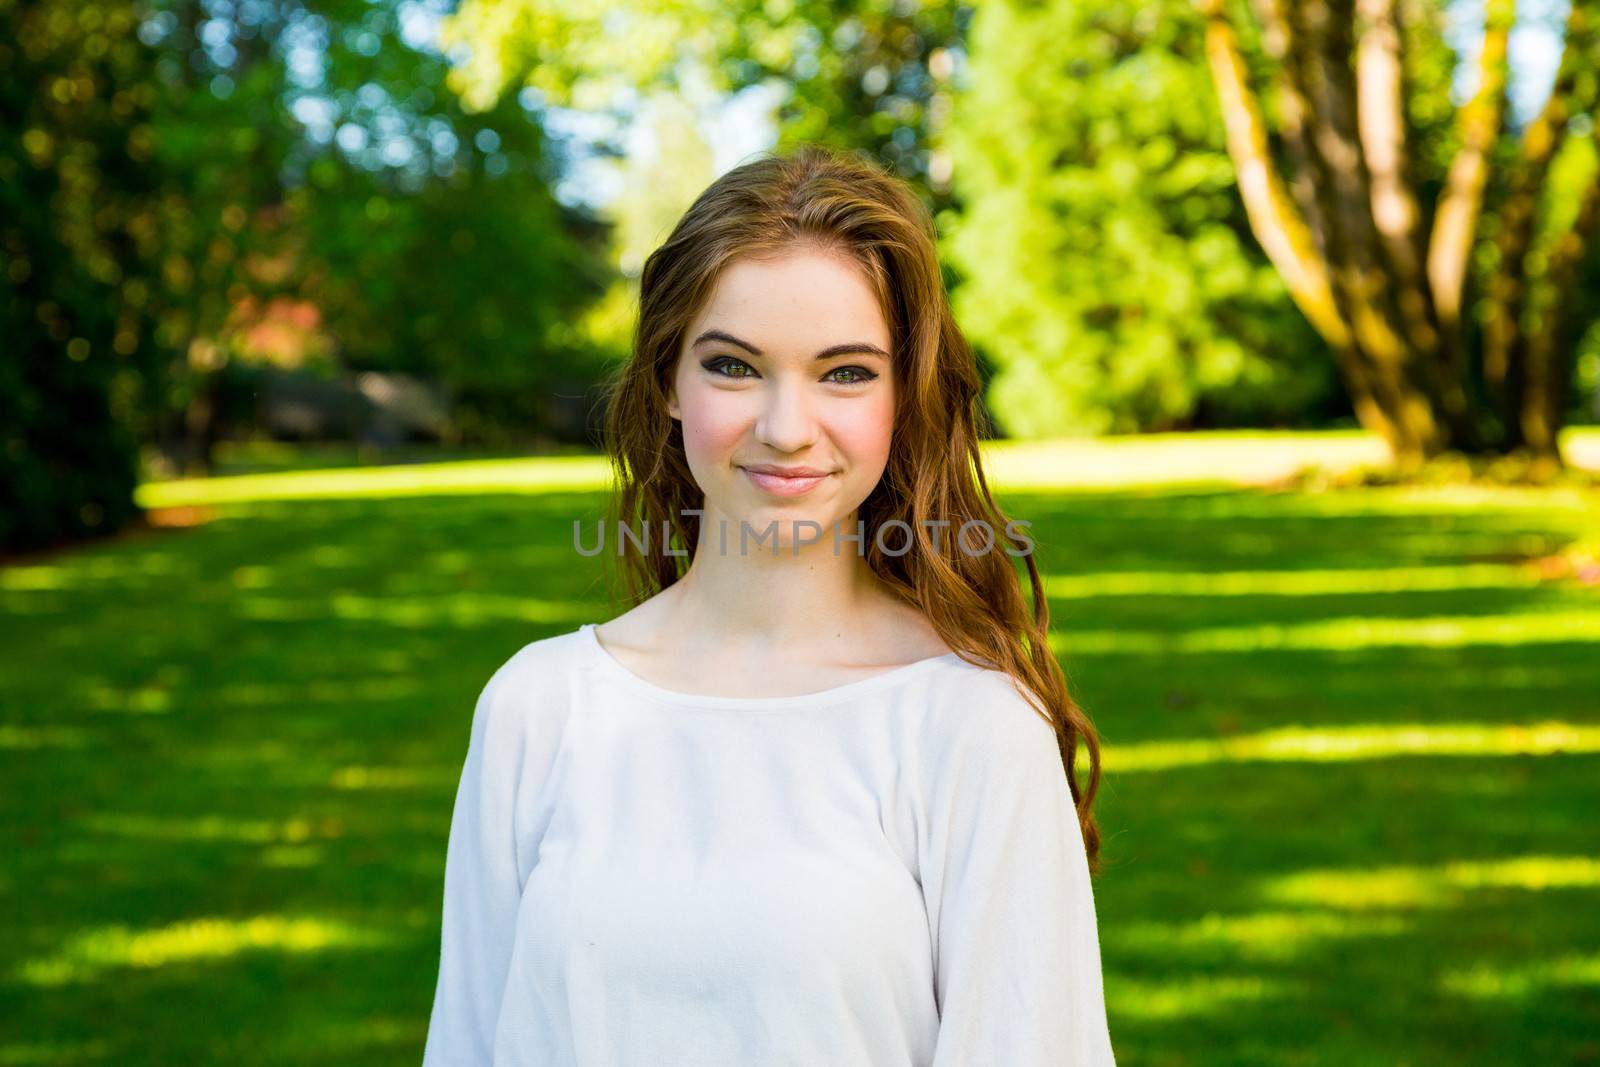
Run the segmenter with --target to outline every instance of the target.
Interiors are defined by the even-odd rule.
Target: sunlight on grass
[[[1198,439],[1185,433],[1034,441],[987,441],[982,445],[986,475],[995,489],[1055,489],[1188,483],[1246,484],[1288,473],[1302,463],[1314,460],[1341,465],[1380,459],[1383,447],[1372,434],[1325,432],[1313,434],[1215,432]],[[535,493],[604,490],[611,483],[607,458],[596,454],[354,467],[148,482],[139,486],[134,499],[143,508],[162,508],[274,500],[491,493]]]
[[[173,695],[170,689],[160,685],[150,685],[131,687],[121,687],[100,682],[90,682],[80,687],[79,704],[91,710],[135,714],[165,714],[174,710]]]
[[[1188,923],[1132,922],[1106,930],[1104,940],[1122,950],[1141,950],[1156,958],[1175,948],[1220,947],[1261,960],[1283,960],[1299,955],[1312,943],[1339,938],[1359,938],[1397,935],[1407,931],[1411,923],[1394,915],[1362,916],[1330,911],[1265,911],[1242,915],[1225,915],[1213,912]]]
[[[66,1063],[109,1058],[113,1048],[106,1040],[85,1043],[73,1042],[20,1042],[12,1044],[0,1045],[0,1067],[21,1067],[25,1065]]]
[[[1357,490],[1321,491],[1292,489],[1205,493],[1165,502],[1171,509],[1160,521],[1196,520],[1405,517],[1510,515],[1533,512],[1554,517],[1569,513],[1581,520],[1594,518],[1597,491],[1576,487],[1465,485],[1427,485],[1371,486]]]
[[[1437,866],[1390,866],[1357,870],[1343,869],[1308,870],[1269,880],[1261,887],[1264,895],[1277,901],[1358,910],[1378,908],[1439,908],[1458,902],[1465,891],[1483,889],[1515,889],[1532,891],[1600,887],[1600,857],[1544,855],[1485,861],[1459,861]]]
[[[1518,588],[1538,585],[1542,578],[1533,569],[1501,563],[1430,567],[1239,571],[1211,573],[1144,571],[1090,573],[1081,575],[1053,574],[1044,576],[1047,595],[1054,598],[1079,598],[1091,596],[1307,596],[1497,588]]]
[[[207,700],[211,706],[265,706],[307,704],[344,704],[366,702],[386,702],[413,696],[418,688],[418,681],[412,677],[379,677],[339,680],[310,678],[302,682],[276,684],[257,682],[218,686]]]
[[[486,622],[510,620],[539,623],[583,622],[592,619],[592,606],[536,598],[460,592],[449,592],[431,596],[362,596],[343,592],[329,597],[286,599],[259,597],[242,598],[232,606],[237,617],[273,621],[311,621],[331,618],[413,628],[432,629],[442,625],[475,625]]]
[[[1108,1013],[1112,1018],[1133,1019],[1170,1019],[1222,1013],[1243,1002],[1254,1002],[1284,995],[1288,988],[1284,983],[1255,976],[1220,976],[1198,975],[1171,982],[1144,982],[1118,977],[1105,982],[1105,995]]]
[[[297,817],[279,821],[238,819],[212,815],[189,818],[179,818],[109,813],[91,815],[81,820],[80,826],[97,833],[148,840],[197,842],[220,841],[253,844],[288,842],[295,843],[317,838],[335,838],[343,835],[344,825],[340,820],[326,818],[318,821]]]
[[[1548,721],[1525,725],[1491,725],[1468,723],[1402,724],[1361,724],[1312,728],[1289,727],[1247,735],[1107,745],[1102,755],[1106,773],[1152,772],[1185,766],[1248,761],[1295,762],[1327,762],[1375,759],[1409,755],[1510,756],[1600,752],[1600,726]]]
[[[1273,481],[1311,463],[1333,469],[1383,462],[1385,450],[1376,436],[1362,431],[1209,431],[1203,435],[1176,433],[1032,440],[990,440],[982,443],[986,478],[996,491],[1061,491],[1195,485],[1241,486]],[[134,498],[142,508],[167,508],[274,500],[491,493],[533,494],[564,491],[601,491],[610,485],[610,468],[604,455],[596,454],[345,467],[151,482],[139,485]],[[1420,488],[1421,499],[1456,500],[1468,506],[1497,506],[1494,488],[1442,486]],[[1349,505],[1336,494],[1315,494],[1342,506]],[[1389,494],[1400,501],[1408,491],[1401,489]],[[1518,490],[1500,492],[1509,500]]]
[[[313,846],[278,845],[267,848],[260,854],[260,862],[263,867],[276,868],[310,868],[316,866],[324,860],[324,850]]]
[[[168,577],[179,571],[183,563],[176,554],[146,550],[135,556],[77,556],[62,564],[19,564],[0,567],[0,591],[34,592],[89,588],[102,583],[118,583],[133,577]]]
[[[1179,632],[1126,630],[1060,630],[1052,632],[1051,647],[1063,656],[1076,652],[1139,654],[1246,652],[1269,649],[1352,650],[1393,647],[1458,647],[1476,645],[1508,646],[1557,641],[1600,642],[1600,611],[1600,607],[1578,610],[1545,609],[1535,614],[1464,616],[1434,616],[1415,619],[1393,619],[1353,616],[1301,623],[1196,628]]]
[[[601,490],[609,486],[610,472],[605,457],[593,456],[523,458],[314,470],[142,483],[135,492],[135,502],[143,508],[155,508],[295,499],[356,498],[495,493],[536,494],[556,492]]]
[[[384,789],[404,789],[428,786],[445,787],[459,781],[460,768],[389,767],[350,766],[336,770],[329,782],[335,788],[349,790]]]
[[[1381,463],[1385,448],[1376,436],[1360,431],[1320,431],[1314,434],[1248,431],[1208,431],[1202,438],[1188,433],[1163,433],[1096,437],[987,441],[983,445],[985,473],[993,487],[1014,490],[1046,490],[1073,487],[1118,487],[1199,482],[1249,485],[1286,476],[1305,464],[1317,462],[1340,468],[1362,463]]]
[[[75,568],[56,565],[25,565],[0,568],[0,589],[11,591],[44,591],[68,589],[77,586]]]
[[[86,744],[88,736],[84,730],[62,727],[32,727],[7,724],[0,724],[0,750],[17,750],[47,748],[79,748]]]
[[[1439,987],[1445,992],[1476,999],[1489,1000],[1493,999],[1520,1000],[1553,988],[1576,987],[1600,987],[1600,955],[1566,955],[1553,959],[1541,960],[1519,966],[1498,968],[1488,964],[1479,964],[1470,969],[1446,971],[1440,978]]]
[[[80,935],[55,955],[26,961],[16,970],[19,978],[30,985],[53,986],[92,979],[107,970],[119,967],[154,968],[173,963],[231,957],[244,951],[264,949],[292,953],[309,953],[335,947],[386,945],[394,940],[390,934],[328,919],[263,915],[248,919],[202,918],[146,930],[131,930],[122,926],[109,926]]]

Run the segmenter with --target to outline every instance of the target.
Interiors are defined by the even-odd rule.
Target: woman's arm
[[[508,663],[493,674],[477,700],[464,764],[455,800],[447,848],[444,882],[440,964],[424,1054],[424,1067],[476,1067],[489,1064],[511,953],[521,889],[514,820],[518,781],[523,760],[522,731],[509,683]]]
[[[1010,1067],[1112,1067],[1114,1060],[1105,1012],[1097,925],[1085,847],[1053,730],[1002,676],[999,685],[984,685],[968,707],[952,707],[942,721],[958,720],[929,768],[928,811],[923,846],[923,889],[935,946],[935,985],[941,1017],[933,1067],[1004,1063]]]

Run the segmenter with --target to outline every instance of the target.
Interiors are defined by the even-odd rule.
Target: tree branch
[[[1292,298],[1326,341],[1337,350],[1350,348],[1350,333],[1336,306],[1325,265],[1306,223],[1289,196],[1282,178],[1272,163],[1258,101],[1248,85],[1236,36],[1220,0],[1196,0],[1196,6],[1206,19],[1205,48],[1225,123],[1227,147],[1236,171],[1240,191],[1252,228],[1267,255],[1283,278]]]
[[[1467,263],[1473,243],[1487,175],[1488,153],[1502,126],[1507,75],[1507,40],[1515,15],[1515,0],[1488,0],[1483,43],[1478,61],[1478,85],[1474,96],[1461,110],[1458,117],[1461,143],[1450,166],[1438,203],[1428,250],[1428,274],[1440,323],[1449,331],[1458,329]]]
[[[1266,55],[1276,63],[1278,72],[1278,110],[1282,127],[1280,132],[1292,165],[1292,172],[1286,176],[1286,181],[1309,229],[1318,255],[1324,264],[1328,263],[1327,223],[1320,206],[1317,193],[1322,171],[1320,161],[1313,159],[1308,130],[1310,106],[1294,49],[1290,47],[1288,28],[1277,7],[1277,0],[1252,0],[1262,26],[1262,44]]]
[[[1560,459],[1557,438],[1562,422],[1572,375],[1573,346],[1564,342],[1578,269],[1600,222],[1600,175],[1585,186],[1573,226],[1557,240],[1551,251],[1542,290],[1544,307],[1533,306],[1533,317],[1541,320],[1540,327],[1525,338],[1526,368],[1518,392],[1517,437],[1524,446]],[[1593,125],[1594,148],[1600,154],[1600,122]]]
[[[1540,113],[1529,125],[1522,136],[1518,163],[1511,175],[1498,238],[1498,265],[1490,286],[1491,311],[1485,326],[1483,369],[1485,380],[1496,390],[1504,390],[1509,367],[1520,358],[1516,350],[1522,336],[1520,327],[1528,286],[1526,259],[1551,162],[1565,140],[1575,103],[1580,110],[1585,104],[1573,98],[1584,75],[1595,71],[1595,32],[1600,20],[1600,3],[1595,0],[1573,0],[1566,28],[1564,46],[1552,92]],[[1584,96],[1592,104],[1592,90]]]
[[[1417,201],[1407,170],[1400,30],[1394,0],[1357,0],[1358,36],[1356,63],[1358,90],[1358,129],[1369,174],[1372,217],[1399,291],[1398,298],[1414,342],[1425,351],[1431,348],[1438,338],[1430,323],[1431,301],[1423,276],[1420,219]]]
[[[1358,91],[1353,69],[1355,9],[1353,0],[1298,0],[1286,7],[1293,34],[1303,39],[1303,65],[1312,102],[1317,151],[1326,164],[1326,177],[1336,230],[1330,234],[1330,261],[1335,287],[1358,345],[1378,368],[1377,378],[1414,452],[1428,456],[1452,441],[1469,441],[1472,436],[1468,399],[1458,377],[1439,358],[1438,335],[1418,302],[1413,300],[1411,321],[1402,305],[1403,292],[1395,277],[1372,215],[1372,195],[1367,162],[1358,129]]]

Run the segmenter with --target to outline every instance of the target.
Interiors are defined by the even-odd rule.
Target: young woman
[[[612,621],[527,643],[490,677],[476,706],[447,848],[441,958],[424,1064],[616,1067],[1105,1067],[1112,1064],[1090,872],[1098,872],[1098,741],[1049,647],[1047,604],[1028,538],[993,503],[979,464],[976,364],[947,307],[928,212],[905,184],[863,159],[809,146],[733,169],[704,192],[644,266],[635,352],[612,386],[607,443],[619,480],[606,545],[622,553],[633,607]],[[1030,612],[1014,564],[1021,559],[1033,585]],[[1088,784],[1079,786],[1074,756],[1086,747]]]

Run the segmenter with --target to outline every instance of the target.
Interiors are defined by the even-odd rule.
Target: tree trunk
[[[1560,467],[1558,441],[1573,367],[1564,313],[1600,209],[1600,180],[1590,184],[1574,226],[1544,255],[1528,255],[1549,166],[1575,110],[1591,105],[1599,66],[1594,33],[1600,0],[1574,0],[1557,86],[1543,115],[1525,131],[1519,167],[1504,179],[1509,185],[1497,240],[1502,262],[1490,285],[1482,364],[1483,388],[1473,388],[1464,319],[1481,213],[1504,120],[1508,35],[1514,20],[1514,0],[1489,0],[1476,92],[1458,113],[1459,147],[1448,168],[1429,228],[1424,225],[1406,133],[1401,16],[1393,0],[1252,0],[1265,52],[1275,65],[1282,138],[1292,174],[1281,173],[1223,0],[1194,0],[1206,23],[1206,54],[1226,126],[1227,142],[1250,224],[1296,303],[1329,345],[1362,425],[1382,437],[1398,467],[1411,468],[1446,451],[1501,454],[1518,449]]]

